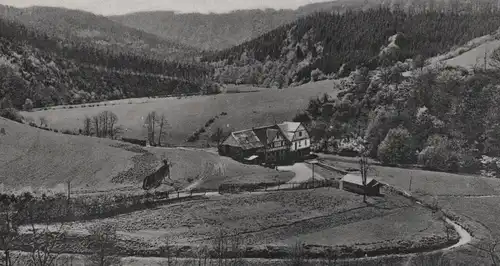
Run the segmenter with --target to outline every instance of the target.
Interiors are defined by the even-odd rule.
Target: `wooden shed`
[[[345,175],[341,180],[340,185],[340,189],[360,194],[365,194],[365,193],[369,196],[376,196],[380,195],[380,187],[383,185],[375,180],[375,179],[368,177],[366,181],[366,188],[363,184],[361,174],[351,173]]]

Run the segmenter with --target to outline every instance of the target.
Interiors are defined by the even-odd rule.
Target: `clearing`
[[[113,111],[118,117],[118,124],[125,128],[124,136],[142,138],[147,134],[143,126],[145,118],[149,112],[154,111],[165,113],[169,123],[167,143],[172,144],[185,144],[187,138],[211,119],[217,117],[214,124],[205,129],[208,133],[219,126],[228,130],[232,129],[236,130],[278,122],[292,119],[300,109],[305,109],[311,97],[320,96],[325,93],[335,96],[337,92],[333,87],[337,80],[326,80],[318,82],[305,84],[299,87],[286,88],[282,90],[274,89],[268,89],[245,93],[233,93],[205,96],[192,96],[185,98],[129,99],[117,101],[97,103],[98,107],[93,107],[65,109],[58,108],[51,110],[32,112],[23,112],[22,115],[26,117],[33,117],[37,122],[40,117],[46,117],[51,128],[77,130],[83,127],[83,120],[85,116],[92,116],[104,110]],[[207,132],[201,136],[201,139],[207,139]],[[221,115],[224,111],[228,115]]]

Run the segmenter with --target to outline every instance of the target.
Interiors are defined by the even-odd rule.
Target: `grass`
[[[281,192],[262,194],[249,194],[219,196],[206,201],[188,202],[142,211],[136,213],[103,220],[97,222],[116,222],[120,231],[126,236],[154,242],[160,238],[166,237],[175,244],[196,244],[209,243],[219,228],[243,236],[246,245],[287,245],[295,243],[299,239],[306,244],[321,245],[338,245],[358,243],[365,243],[365,246],[375,245],[404,240],[417,240],[425,236],[444,235],[442,223],[433,218],[431,212],[398,196],[389,195],[384,198],[370,199],[370,205],[363,204],[361,196],[335,189],[317,189],[308,191]],[[87,223],[74,224],[74,230],[84,229]]]
[[[428,171],[416,169],[405,169],[393,167],[388,167],[372,165],[369,174],[377,179],[398,187],[408,190],[411,182],[411,192],[419,196],[470,195],[500,195],[500,180],[496,179],[491,179],[478,176],[474,176]],[[330,160],[327,159],[329,163],[342,169],[353,168],[359,168],[358,163],[344,161]]]
[[[227,183],[250,183],[271,182],[275,180],[288,181],[294,177],[293,173],[287,172],[280,172],[275,170],[253,165],[246,165],[235,161],[227,157],[222,157],[216,154],[209,152],[196,150],[169,148],[150,148],[147,149],[158,157],[163,157],[167,158],[174,163],[171,170],[171,178],[177,185],[183,188],[187,187],[190,183],[188,179],[199,183],[194,187],[210,189],[217,189],[220,184]]]
[[[0,128],[4,128],[6,135],[0,135],[0,184],[10,189],[36,189],[41,188],[65,191],[67,180],[71,180],[71,184],[73,192],[111,191],[127,188],[126,193],[130,193],[134,191],[140,192],[143,178],[160,167],[162,158],[167,158],[174,163],[172,167],[170,185],[174,187],[183,188],[189,185],[188,179],[195,181],[199,179],[206,183],[205,187],[217,188],[219,184],[226,182],[234,183],[243,182],[270,182],[277,178],[286,181],[293,178],[293,174],[280,172],[262,167],[245,165],[206,151],[157,148],[142,149],[135,146],[110,140],[81,136],[71,136],[42,130],[0,118]]]
[[[165,112],[169,123],[167,142],[171,144],[184,144],[189,135],[196,131],[210,119],[225,112],[229,115],[222,116],[212,125],[211,130],[221,126],[227,130],[234,129],[242,129],[250,127],[270,124],[286,120],[291,120],[299,110],[306,108],[310,98],[327,93],[337,95],[332,85],[337,81],[328,80],[319,82],[306,84],[300,87],[288,88],[281,90],[271,89],[248,93],[238,93],[207,96],[196,96],[180,99],[173,98],[153,99],[131,99],[109,102],[119,104],[98,107],[78,108],[62,110],[58,109],[29,113],[36,120],[41,116],[45,116],[50,124],[51,128],[66,129],[77,129],[82,127],[85,115],[92,116],[102,111],[107,110],[114,112],[118,117],[118,124],[124,125],[126,137],[145,137],[146,132],[142,126],[144,122],[143,118],[151,111]],[[201,134],[201,140],[206,140],[209,134]],[[210,133],[209,127],[206,133]]]
[[[106,140],[58,134],[38,129],[0,118],[0,127],[5,129],[7,135],[0,135],[0,183],[9,188],[38,187],[53,188],[59,185],[65,187],[65,182],[70,179],[73,187],[105,187],[110,185],[111,177],[131,167],[131,160],[135,153],[108,146],[114,142]]]

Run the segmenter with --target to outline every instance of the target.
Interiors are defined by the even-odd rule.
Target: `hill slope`
[[[164,94],[187,92],[196,93],[202,90],[202,82],[209,71],[203,66],[150,59],[146,57],[120,52],[110,52],[79,42],[66,41],[29,29],[18,23],[0,19],[0,85],[0,100],[11,102],[13,106],[20,109],[24,103],[26,98],[30,98],[36,107],[61,104],[86,102],[133,97],[140,97]]]
[[[349,10],[365,10],[371,8],[377,8],[381,6],[391,8],[398,8],[408,11],[421,11],[426,8],[438,10],[473,10],[479,7],[489,10],[497,6],[495,0],[479,0],[474,2],[462,0],[452,2],[445,0],[396,0],[392,1],[380,0],[338,0],[311,4],[300,7],[296,10],[276,10],[272,9],[260,10],[240,10],[222,14],[201,14],[197,13],[181,14],[170,11],[140,12],[108,17],[117,22],[175,41],[204,50],[217,50],[226,49],[250,40],[304,16],[310,15],[316,12],[343,13]]]
[[[298,20],[293,23],[280,27],[253,40],[223,51],[216,52],[204,58],[217,68],[215,78],[222,82],[253,84],[269,87],[282,87],[299,84],[310,81],[325,78],[323,74],[334,76],[344,76],[357,66],[363,64],[371,68],[420,55],[425,59],[447,51],[454,46],[463,44],[474,38],[488,34],[496,30],[500,25],[498,14],[490,11],[479,13],[447,13],[434,11],[417,13],[408,13],[400,11],[392,11],[386,8],[358,12],[348,12],[341,14],[318,13]]]
[[[148,55],[152,57],[160,57],[168,59],[177,59],[192,56],[197,53],[196,49],[174,42],[165,40],[155,35],[144,32],[137,29],[128,27],[113,21],[105,17],[82,11],[51,7],[33,7],[21,9],[0,5],[0,18],[6,19],[22,23],[24,25],[37,31],[41,31],[51,37],[55,37],[67,40],[83,42],[105,49],[122,51]]]
[[[228,48],[244,41],[250,40],[275,28],[284,24],[293,21],[296,17],[294,10],[277,10],[269,9],[267,10],[248,10],[236,11],[225,14],[200,14],[196,13],[186,14],[179,14],[169,11],[142,12],[125,15],[109,17],[110,19],[128,26],[143,30],[171,40],[202,49],[208,50]]]
[[[34,188],[40,186],[51,188],[59,184],[64,184],[67,180],[71,180],[74,187],[96,187],[109,185],[113,176],[134,166],[131,160],[135,153],[108,146],[113,142],[105,139],[87,138],[58,134],[34,128],[8,120],[0,117],[0,128],[5,129],[5,134],[0,134],[0,183],[8,187],[21,187],[30,186]]]

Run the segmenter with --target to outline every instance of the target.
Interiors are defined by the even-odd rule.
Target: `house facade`
[[[228,156],[241,161],[255,161],[261,163],[275,163],[299,159],[304,156],[309,155],[311,145],[308,131],[301,123],[289,122],[233,132],[223,141],[219,147],[219,154]]]
[[[311,146],[310,137],[309,133],[302,123],[296,122],[285,122],[277,125],[282,131],[291,143],[290,150],[290,156],[298,158],[305,156],[310,154],[311,150]]]
[[[262,162],[274,163],[286,161],[288,158],[288,152],[290,148],[291,143],[286,137],[282,131],[274,126],[268,126],[266,127],[254,128],[253,130],[264,146],[258,152]]]

